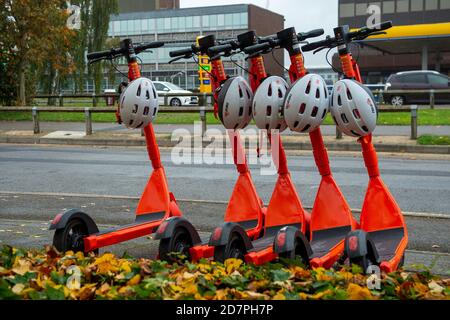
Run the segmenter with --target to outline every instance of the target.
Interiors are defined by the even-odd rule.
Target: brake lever
[[[322,47],[321,47],[313,51],[313,54],[315,54],[329,47],[324,46]]]
[[[169,61],[169,64],[171,64],[177,61],[184,59],[189,59],[193,57],[193,54],[189,54],[191,55],[188,55],[177,57]]]

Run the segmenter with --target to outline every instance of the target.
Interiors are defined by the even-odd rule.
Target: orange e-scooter
[[[349,232],[357,227],[357,223],[352,215],[350,208],[340,189],[332,176],[328,154],[322,138],[320,127],[309,132],[315,162],[321,176],[321,182],[315,198],[310,220],[308,237],[309,241],[303,243],[301,238],[297,238],[297,244],[303,253],[308,253],[303,258],[311,267],[322,267],[329,268],[343,256],[345,238]],[[272,36],[260,38],[259,44],[248,48],[244,51],[251,54],[257,52],[269,52],[276,48],[282,48],[288,51],[291,62],[289,74],[292,85],[291,88],[308,73],[304,65],[304,60],[299,43],[313,37],[323,34],[323,30],[319,29],[304,33],[296,33],[295,28],[287,28]],[[305,105],[291,105],[289,92],[284,106],[296,109],[300,113],[305,112]],[[277,246],[285,242],[281,234],[277,242]],[[326,113],[318,115],[314,107],[312,114],[316,113],[315,117],[325,117]],[[309,125],[304,129],[300,130],[306,133]],[[327,89],[324,94],[327,95]],[[284,113],[286,118],[286,110]]]
[[[362,208],[360,219],[360,229],[350,232],[347,236],[345,242],[345,253],[351,263],[358,264],[366,271],[370,265],[378,265],[383,271],[388,272],[395,270],[403,264],[405,250],[408,242],[407,228],[400,208],[380,176],[376,151],[372,143],[372,133],[358,138],[369,177],[369,182]],[[353,41],[360,41],[372,35],[382,34],[384,30],[391,28],[393,24],[389,21],[380,24],[351,31],[348,26],[341,26],[334,29],[334,37],[328,37],[324,40],[302,46],[303,51],[312,51],[316,52],[325,49],[337,47],[343,73],[346,79],[350,79],[362,83],[359,67],[349,51],[348,44]]]
[[[262,234],[266,210],[253,182],[240,136],[239,130],[228,130],[233,156],[233,160],[239,175],[225,211],[224,220],[227,224],[225,230],[236,230],[247,239],[257,239]],[[223,260],[216,256],[215,247],[209,243],[209,236],[203,240],[196,231],[192,233],[186,230],[195,228],[183,217],[172,217],[163,222],[156,232],[155,239],[160,240],[159,255],[161,259],[173,261],[173,253],[180,253],[195,261],[201,258],[210,258],[215,256],[219,260]],[[196,54],[208,55],[212,64],[211,77],[214,96],[214,107],[217,115],[219,95],[223,85],[230,78],[226,75],[221,55],[212,54],[207,50],[218,45],[214,35],[209,35],[198,39],[198,44],[188,48],[170,52],[170,56],[174,58],[171,62],[183,59],[190,59]],[[227,256],[239,257],[239,248],[243,245],[236,236],[237,241],[232,241],[231,247],[228,248]],[[215,232],[211,237],[215,239],[219,233]]]
[[[150,122],[144,129],[147,150],[153,170],[136,209],[136,217],[133,223],[109,230],[100,231],[92,218],[87,214],[77,209],[72,209],[57,215],[51,223],[50,230],[55,230],[53,241],[54,246],[61,251],[69,250],[87,252],[96,251],[100,248],[154,233],[158,226],[169,217],[182,215],[175,198],[169,189],[164,168],[161,161],[160,154],[153,127]],[[130,82],[141,77],[140,69],[137,60],[137,55],[146,50],[163,46],[164,42],[154,42],[135,46],[130,39],[126,39],[121,42],[120,48],[102,52],[88,53],[88,60],[92,63],[103,60],[112,60],[125,57],[128,62],[129,71],[128,76]],[[120,115],[118,111],[116,115],[120,124]]]

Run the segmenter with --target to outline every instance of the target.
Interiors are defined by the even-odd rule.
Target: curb
[[[145,139],[119,139],[97,138],[66,139],[34,137],[30,136],[23,137],[11,136],[0,136],[0,143],[25,144],[53,144],[94,146],[145,146]],[[374,145],[378,152],[407,153],[434,154],[450,154],[450,146],[415,145],[401,145],[375,143]],[[333,142],[325,144],[329,151],[348,151],[357,152],[361,151],[359,144],[355,143],[340,143]],[[286,142],[282,142],[286,150],[313,150],[309,142]],[[160,147],[172,147],[177,144],[166,138],[160,138],[158,141]],[[210,143],[205,143],[204,146],[206,146]]]

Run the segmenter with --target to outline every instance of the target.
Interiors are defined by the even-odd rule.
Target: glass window
[[[356,16],[359,16],[366,15],[368,6],[366,3],[357,3],[356,6]]]
[[[164,18],[164,30],[170,30],[171,28],[171,18]]]
[[[132,20],[127,20],[127,32],[128,30],[127,34],[133,34],[134,32],[134,21]]]
[[[409,0],[397,0],[397,8],[396,12],[399,13],[408,12],[409,10]]]
[[[171,29],[176,31],[177,30],[179,29],[179,18],[177,17],[172,17],[171,20]]]
[[[200,16],[194,16],[193,19],[193,28],[196,29],[200,29]]]
[[[209,16],[206,15],[202,17],[202,26],[205,27],[209,27]]]
[[[155,21],[157,20],[153,19],[147,19],[148,21],[148,29],[150,32],[154,32],[155,30]]]
[[[144,19],[142,20],[141,21],[141,29],[143,33],[147,33],[148,31],[148,19]]]
[[[248,14],[247,12],[243,12],[242,14],[241,12],[241,25],[247,27],[248,23]]]
[[[438,8],[438,0],[425,0],[425,9],[428,10],[437,10]]]
[[[422,11],[423,9],[423,0],[411,0],[411,11]]]
[[[450,9],[450,0],[441,0],[440,3],[440,9]]]
[[[179,17],[178,20],[178,28],[179,30],[184,32],[186,29],[186,17]]]
[[[120,34],[120,21],[114,21],[113,24],[114,33],[117,35]]]
[[[428,79],[431,85],[436,85],[448,87],[450,79],[447,78],[443,76],[429,74],[428,77]],[[442,6],[442,1],[441,4]]]
[[[164,29],[164,19],[162,18],[158,18],[157,21],[157,30],[159,31],[163,31]]]
[[[120,25],[121,35],[126,35],[128,34],[127,27],[127,22],[126,20],[122,20],[121,22],[120,20]]]
[[[223,14],[219,14],[217,17],[217,25],[223,27],[225,23],[225,15]]]
[[[233,22],[233,15],[231,14],[226,14],[225,17],[225,23],[226,27],[231,28],[232,28]]]
[[[217,27],[217,15],[210,15],[209,18],[210,22],[210,26],[212,29],[216,29]]]
[[[133,29],[135,33],[141,33],[142,29],[141,31],[142,24],[142,20],[134,20],[134,27]]]
[[[384,1],[383,4],[383,13],[386,14],[391,14],[395,12],[395,1]]]
[[[339,10],[341,19],[342,18],[349,17],[353,17],[355,14],[355,8],[354,3],[349,3],[351,4],[341,4]]]
[[[425,74],[409,74],[401,76],[402,82],[411,83],[420,83],[425,84],[427,83],[426,76]]]
[[[235,13],[234,15],[233,13],[233,26],[240,26],[241,22],[240,21],[240,15],[239,13]]]
[[[187,18],[186,16],[185,24],[186,22],[185,26],[186,30],[192,30],[193,28],[193,18],[192,16],[188,16]]]

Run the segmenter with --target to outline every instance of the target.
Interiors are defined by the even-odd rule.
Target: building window
[[[205,27],[208,28],[209,26],[209,16],[206,16],[206,15],[202,17],[202,27],[205,28]]]
[[[236,27],[241,25],[240,19],[241,17],[239,13],[235,13],[234,15],[233,13],[233,26],[235,26]]]
[[[397,0],[397,13],[401,13],[408,12],[409,10],[409,0]]]
[[[423,9],[423,0],[411,0],[411,11],[422,11]]]
[[[367,9],[368,5],[365,3],[359,3],[357,4],[356,5],[356,16],[361,16],[366,15],[367,11]]]
[[[172,17],[171,20],[171,26],[172,30],[177,31],[179,28],[179,22],[178,17]]]
[[[168,31],[169,30],[171,29],[171,18],[164,18],[164,30]]]
[[[219,14],[217,20],[217,25],[221,27],[223,27],[225,24],[225,15],[223,14]]]
[[[193,17],[191,16],[187,16],[186,19],[186,30],[192,30],[193,28]]]
[[[231,14],[226,14],[225,17],[225,25],[227,29],[232,29],[233,25],[233,15]]]
[[[121,21],[120,22],[120,34],[123,35],[127,35],[127,21],[125,20]]]
[[[156,25],[158,32],[160,32],[164,30],[164,19],[162,18],[158,18],[157,21],[157,25]]]
[[[201,26],[200,23],[200,16],[194,16],[193,19],[193,27],[195,30],[199,30]]]
[[[148,31],[148,19],[144,19],[142,20],[141,21],[141,29],[143,33],[147,33]]]
[[[339,9],[340,15],[341,18],[352,17],[355,15],[355,7],[354,3],[349,3],[351,4],[341,4]]]
[[[242,14],[241,12],[241,26],[246,27],[248,26],[248,14],[247,12],[243,12]]]
[[[120,21],[115,21],[113,22],[113,26],[114,34],[116,35],[120,35]]]
[[[437,10],[438,8],[438,0],[425,0],[425,9],[428,10]]]
[[[450,0],[441,0],[440,3],[440,9],[450,9]]]
[[[147,19],[148,23],[148,31],[150,32],[154,32],[155,30],[155,25],[156,19]]]
[[[210,20],[210,25],[211,29],[215,30],[216,28],[217,30],[217,15],[210,15],[209,18],[210,18],[209,22]]]
[[[142,27],[141,23],[142,24],[141,20],[134,20],[134,27],[133,29],[134,33],[138,34],[142,32],[141,27]]]
[[[185,30],[186,32],[186,17],[179,17],[178,20],[178,26],[179,30],[184,32]]]
[[[390,14],[395,13],[395,1],[384,1],[383,4],[383,13],[386,14]]]

